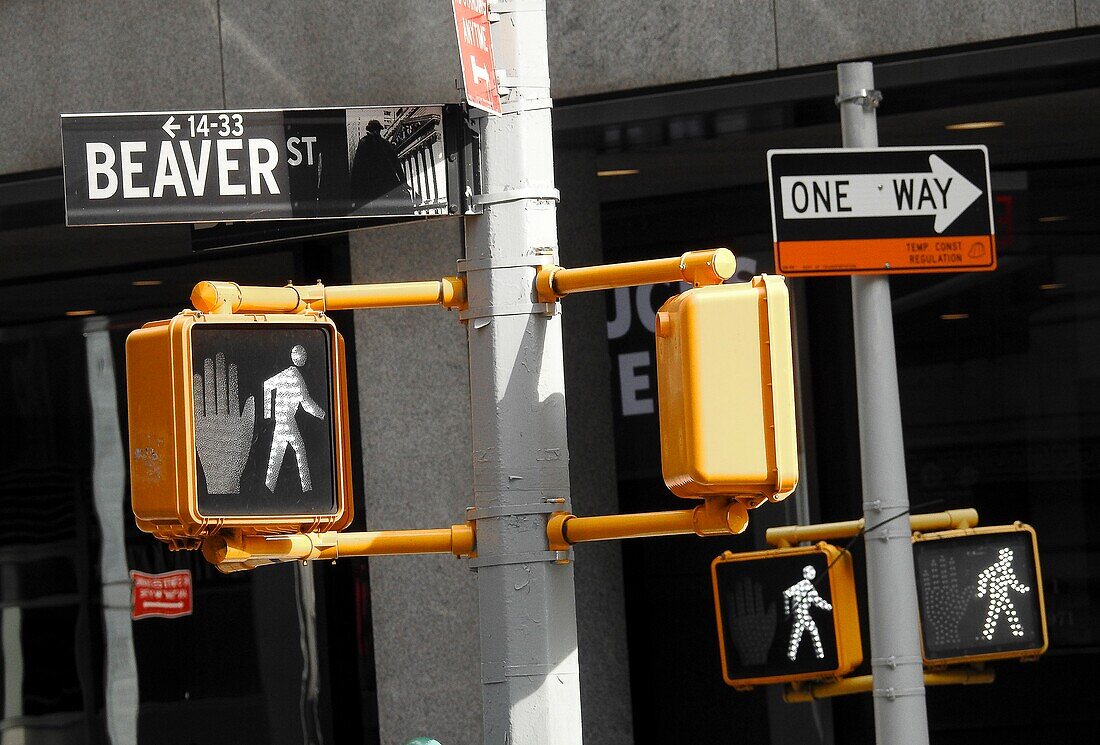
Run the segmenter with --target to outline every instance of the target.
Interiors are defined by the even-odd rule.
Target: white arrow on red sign
[[[452,0],[454,15],[467,102],[472,106],[496,114],[502,113],[500,98],[492,49],[487,0]]]
[[[864,218],[927,215],[934,216],[934,231],[941,234],[984,192],[933,153],[929,158],[930,171],[913,173],[803,175],[781,177],[783,219]]]

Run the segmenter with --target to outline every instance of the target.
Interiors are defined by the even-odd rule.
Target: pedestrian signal
[[[321,315],[217,315],[185,311],[170,320],[151,323],[130,334],[126,342],[132,503],[138,526],[177,548],[196,548],[202,538],[226,527],[254,534],[339,530],[352,520],[346,385],[343,340],[330,319]]]
[[[712,578],[723,676],[727,684],[739,688],[772,683],[840,678],[862,663],[861,639],[850,553],[821,542],[815,546],[779,549],[742,553],[726,552],[712,561]]]
[[[668,300],[659,310],[655,324],[663,479],[668,487],[677,496],[703,498],[716,495],[737,496],[751,507],[785,498],[795,487],[798,475],[789,295],[782,276],[761,276],[747,283],[692,288]]]
[[[1046,650],[1048,641],[1036,535],[1030,526],[1018,524],[1010,526],[997,526],[913,535],[923,656],[926,664],[940,666],[954,663],[1013,658],[1035,658]]]

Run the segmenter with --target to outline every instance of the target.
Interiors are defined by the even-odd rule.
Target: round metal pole
[[[905,514],[909,509],[889,281],[887,276],[852,276],[852,289],[864,521],[871,528],[865,533],[873,695],[877,742],[881,745],[927,745],[929,741],[922,660],[918,628],[918,608],[909,521]],[[845,147],[865,148],[878,147],[873,71],[871,62],[845,63],[838,66],[838,99]]]
[[[548,306],[536,303],[535,279],[539,263],[557,263],[556,192],[554,184],[545,8],[532,4],[502,5],[491,35],[497,66],[510,81],[504,115],[482,118],[484,215],[467,217],[465,225],[469,344],[475,520],[477,525],[477,558],[470,561],[478,576],[483,723],[485,745],[573,745],[582,742],[573,566],[548,549],[546,526],[551,511],[570,510],[561,316],[546,314]]]

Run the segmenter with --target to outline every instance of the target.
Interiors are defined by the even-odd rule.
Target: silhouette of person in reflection
[[[367,125],[367,134],[360,139],[354,155],[351,172],[351,188],[355,210],[383,214],[399,214],[412,212],[412,193],[408,186],[396,147],[382,135],[382,124],[377,120],[370,120]]]

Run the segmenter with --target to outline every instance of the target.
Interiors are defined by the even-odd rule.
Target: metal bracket
[[[877,698],[882,698],[891,701],[904,696],[925,696],[925,690],[923,687],[917,688],[897,688],[890,687],[882,689],[873,689],[873,696]]]
[[[459,259],[457,263],[458,273],[496,269],[530,267],[539,267],[547,265],[553,265],[553,255],[549,253],[538,253],[525,259],[517,259],[499,260],[491,258],[487,259]]]
[[[472,568],[479,568],[496,566],[550,562],[556,563],[572,561],[572,548],[568,551],[555,551],[549,550],[480,557],[470,560],[468,565]]]
[[[860,106],[866,111],[870,111],[879,107],[883,99],[883,95],[881,91],[877,89],[860,89],[858,93],[850,96],[843,97],[838,94],[834,99],[837,107],[845,103],[855,103]]]
[[[464,321],[500,316],[531,315],[536,314],[551,317],[560,312],[560,303],[522,303],[502,305],[475,307],[468,308],[459,312],[459,320]]]
[[[918,656],[890,656],[883,658],[872,658],[871,662],[872,668],[883,665],[893,670],[903,665],[919,665],[923,666],[923,659]]]
[[[910,510],[910,504],[886,504],[879,500],[873,500],[868,502],[864,502],[862,506],[865,511],[869,509],[877,512],[892,509]]]
[[[510,114],[549,109],[553,109],[553,103],[551,98],[541,98],[539,99],[519,99],[515,101],[501,102],[501,114]]]
[[[865,533],[865,539],[874,539],[886,542],[892,539],[899,539],[912,540],[912,533],[909,531],[893,531],[885,530],[881,531],[876,530]]]
[[[542,77],[513,76],[501,75],[498,72],[498,87],[510,89],[517,88],[529,88],[550,89],[551,83],[549,77],[542,78]]]
[[[488,7],[490,14],[490,21],[494,20],[491,14],[508,13],[546,11],[546,5],[545,0],[490,0]]]
[[[556,201],[560,201],[560,191],[552,187],[527,187],[499,192],[484,194],[474,194],[472,198],[475,205],[482,206],[504,203],[526,199],[542,199]]]
[[[561,511],[565,508],[562,503],[539,502],[520,505],[489,507],[466,507],[466,520],[472,520],[501,517],[516,515],[545,514]]]
[[[500,683],[511,677],[541,677],[554,674],[579,675],[579,669],[575,666],[563,667],[548,663],[517,665],[505,665],[503,661],[482,664],[482,683]]]

